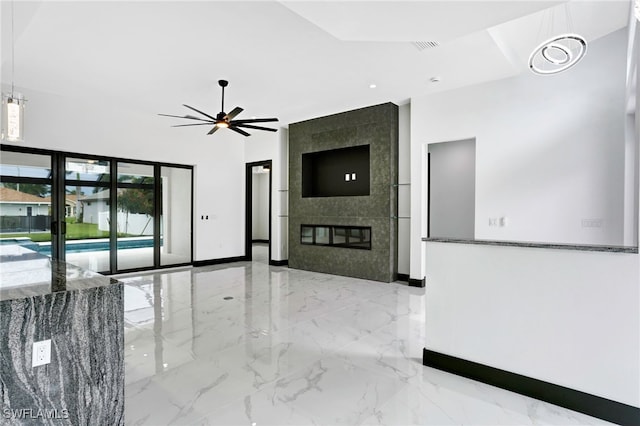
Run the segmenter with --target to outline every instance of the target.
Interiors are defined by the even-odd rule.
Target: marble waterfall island
[[[124,425],[124,401],[123,322],[124,304],[122,284],[114,279],[45,257],[18,245],[1,245],[0,250],[0,398],[2,402],[0,424],[111,425]],[[33,367],[33,343],[50,340],[50,363]]]

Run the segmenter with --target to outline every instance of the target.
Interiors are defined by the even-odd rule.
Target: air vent
[[[435,41],[417,41],[411,43],[420,51],[437,47],[441,44],[440,43]]]

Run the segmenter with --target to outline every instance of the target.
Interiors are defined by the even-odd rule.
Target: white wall
[[[252,178],[252,240],[269,240],[269,177],[270,173],[266,173],[253,173]]]
[[[412,99],[411,115],[412,165],[411,277],[418,278],[424,277],[424,246],[419,239],[426,234],[426,183],[425,146],[431,143],[476,137],[476,209],[475,238],[483,239],[559,242],[614,245],[623,243],[624,141],[626,41],[626,31],[622,30],[589,44],[589,52],[579,64],[567,72],[552,76],[541,76],[525,73],[517,77]],[[489,227],[489,217],[508,217],[508,227]],[[598,228],[583,227],[583,219],[600,219],[602,226]]]
[[[529,75],[412,100],[412,179],[426,179],[421,160],[429,143],[475,136],[477,140],[477,208],[476,226],[491,210],[534,225],[517,227],[517,222],[501,230],[476,232],[476,238],[513,239],[545,239],[558,242],[557,236],[598,244],[623,244],[625,203],[639,196],[637,180],[628,178],[630,165],[638,164],[638,149],[625,151],[624,71],[625,33],[619,32],[591,44],[585,60],[562,75],[541,78]],[[632,254],[421,242],[418,235],[412,233],[412,277],[427,276],[425,348],[640,407],[640,255]],[[584,229],[574,226],[577,219],[603,217],[603,229]],[[412,212],[423,213],[424,189],[414,187],[411,195],[423,199],[412,204]],[[411,220],[416,229],[423,229],[422,217]],[[637,227],[626,237],[637,242]],[[636,117],[635,139],[637,148],[639,122]],[[634,186],[632,197],[627,197],[629,184]]]
[[[50,204],[41,204],[13,203],[4,201],[0,201],[0,215],[5,216],[27,216],[27,207],[32,207],[32,216],[43,215],[49,215]]]
[[[109,214],[110,208],[106,200],[102,199],[95,200],[91,200],[81,201],[81,211],[83,215],[83,223],[100,224],[100,215]]]
[[[630,254],[438,243],[428,242],[427,247],[426,348],[435,351],[509,371],[635,406],[640,406],[640,264],[638,254]]]

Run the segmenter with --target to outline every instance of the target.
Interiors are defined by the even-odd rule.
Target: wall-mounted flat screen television
[[[364,196],[370,195],[370,145],[360,145],[351,147],[302,154],[302,197]]]

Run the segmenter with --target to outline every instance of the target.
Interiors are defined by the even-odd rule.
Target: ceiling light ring
[[[535,74],[546,75],[555,74],[567,70],[576,64],[585,56],[587,49],[587,44],[585,39],[580,35],[572,33],[568,33],[552,37],[539,45],[532,53],[529,58],[529,67]],[[566,52],[570,52],[571,59],[561,64],[558,64],[541,53],[546,48],[555,48]],[[538,57],[542,57],[544,60],[553,65],[560,65],[555,68],[547,70],[538,67],[535,62]],[[574,55],[568,47],[562,44],[562,41],[570,41],[577,42],[579,47],[578,51]]]
[[[541,50],[541,54],[543,58],[552,63],[558,65],[563,65],[573,60],[573,56],[571,50],[565,46],[561,44],[557,43],[549,43],[545,44]],[[557,50],[564,54],[564,59],[559,60],[550,55],[549,52],[550,48],[551,49]]]

